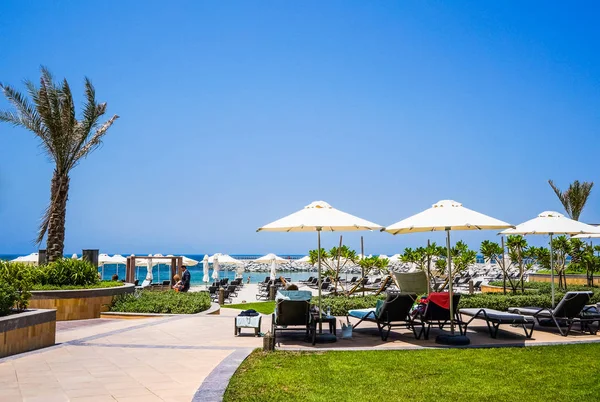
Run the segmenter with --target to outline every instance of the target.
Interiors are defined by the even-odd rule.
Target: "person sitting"
[[[292,291],[293,290],[297,290],[295,291],[299,290],[297,286],[298,285],[293,284],[289,284],[286,286],[286,290]]]
[[[111,280],[114,281],[118,281],[119,279],[118,275],[117,274],[113,274],[115,275],[112,275]]]
[[[178,292],[182,291],[183,287],[183,283],[180,276],[176,274],[173,278],[176,283],[175,284],[172,288],[177,292]]]

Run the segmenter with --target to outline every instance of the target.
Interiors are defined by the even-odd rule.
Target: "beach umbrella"
[[[212,260],[213,265],[213,269],[212,278],[216,280],[220,277],[219,276],[218,272],[220,267],[219,265],[219,261],[220,255],[216,254],[212,256],[213,262]]]
[[[513,227],[510,224],[488,216],[464,207],[461,203],[451,200],[441,200],[428,209],[410,217],[389,226],[383,230],[394,235],[420,232],[437,231],[446,231],[447,259],[448,267],[451,334],[454,335],[454,308],[453,304],[452,271],[450,249],[450,232],[458,230],[469,230],[504,229]],[[450,340],[445,337],[439,337],[437,341],[441,343]],[[468,339],[463,342],[467,343]]]
[[[334,208],[324,201],[315,201],[298,211],[264,226],[256,231],[289,232],[317,232],[318,246],[318,295],[319,311],[321,315],[321,239],[321,231],[347,231],[370,230],[377,230],[383,227],[374,223],[349,214]]]
[[[245,270],[245,268],[244,264],[238,264],[236,268],[237,277],[242,277],[243,274]]]
[[[554,278],[553,244],[552,246],[553,235],[557,234],[572,235],[600,234],[600,228],[570,219],[559,213],[554,211],[545,211],[534,218],[518,225],[515,228],[502,231],[501,234],[510,235],[549,235],[550,253],[551,288],[552,298],[552,306],[554,309],[555,303]]]
[[[389,257],[389,262],[392,263],[396,263],[401,262],[401,255],[399,254],[394,254],[393,256]]]
[[[204,255],[203,262],[203,283],[204,281],[207,285],[210,280],[209,275],[209,259],[208,255]]]
[[[382,254],[377,257],[380,259],[388,259],[389,261],[389,257],[387,255],[383,254]]]
[[[214,262],[213,259],[216,256],[218,256],[218,262],[221,264],[233,265],[242,264],[242,261],[236,259],[226,254],[217,253],[211,257],[209,257],[209,262],[212,263]]]
[[[272,253],[268,253],[270,254],[265,255],[254,260],[253,261],[255,262],[268,264],[274,261],[279,264],[287,263],[289,261]]]
[[[295,261],[295,262],[302,263],[310,263],[310,258],[309,256],[305,256],[301,258]]]
[[[38,265],[39,257],[38,253],[31,253],[31,254],[24,256],[17,257],[17,258],[10,261],[14,262],[18,262],[30,265]]]
[[[101,267],[101,277],[104,278],[104,265],[107,264],[111,264],[113,263],[110,256],[109,255],[105,253],[101,253],[98,257],[98,267]]]
[[[71,257],[71,259],[78,259],[78,255],[77,254],[73,254]]]

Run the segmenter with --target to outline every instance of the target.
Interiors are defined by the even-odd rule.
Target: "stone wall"
[[[29,304],[30,308],[47,309],[56,309],[56,320],[61,321],[100,318],[100,314],[107,311],[114,297],[122,294],[133,293],[135,288],[133,284],[126,284],[121,287],[94,289],[70,290],[36,291],[32,291],[32,297]]]
[[[0,317],[0,358],[41,348],[51,346],[55,344],[56,325],[56,310],[28,310],[24,312],[15,314],[4,317]]]

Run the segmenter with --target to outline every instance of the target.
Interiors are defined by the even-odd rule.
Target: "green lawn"
[[[232,379],[225,395],[224,401],[392,401],[396,400],[437,402],[448,401],[558,401],[597,400],[600,390],[598,378],[600,371],[600,344],[581,344],[577,345],[516,348],[474,349],[438,349],[407,351],[303,352],[280,352],[266,353],[256,350],[241,365]]]
[[[223,308],[230,308],[244,310],[254,309],[256,311],[263,314],[272,314],[275,309],[275,301],[268,301],[264,302],[247,303],[237,304],[233,304],[220,306]]]

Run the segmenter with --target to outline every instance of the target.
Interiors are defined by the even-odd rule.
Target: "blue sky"
[[[0,28],[0,81],[24,89],[21,80],[39,78],[39,64],[47,65],[58,79],[66,77],[79,97],[84,75],[92,78],[99,100],[108,102],[108,114],[121,116],[107,135],[103,146],[73,171],[67,217],[66,253],[78,252],[83,248],[101,248],[101,252],[226,253],[305,253],[317,239],[311,234],[255,233],[255,228],[295,211],[314,200],[323,199],[338,208],[386,226],[426,208],[440,199],[454,199],[471,208],[517,225],[545,210],[563,210],[546,181],[551,178],[563,188],[575,179],[600,182],[598,162],[600,119],[600,27],[596,20],[600,6],[595,2],[498,2],[378,2],[344,1],[268,2],[264,1],[212,2],[181,1],[27,2],[5,0]],[[31,134],[4,124],[0,126],[0,253],[30,252],[40,218],[48,200],[52,167]],[[392,254],[430,239],[443,243],[443,234],[393,236],[382,233],[342,233],[348,245],[358,248],[360,235],[364,235],[366,252]],[[581,220],[600,224],[600,187],[594,190]],[[480,240],[496,237],[494,232],[454,233],[476,248]],[[323,236],[326,247],[337,244],[339,232]],[[0,109],[8,109],[7,101],[0,98]],[[540,245],[545,239],[530,239]]]

